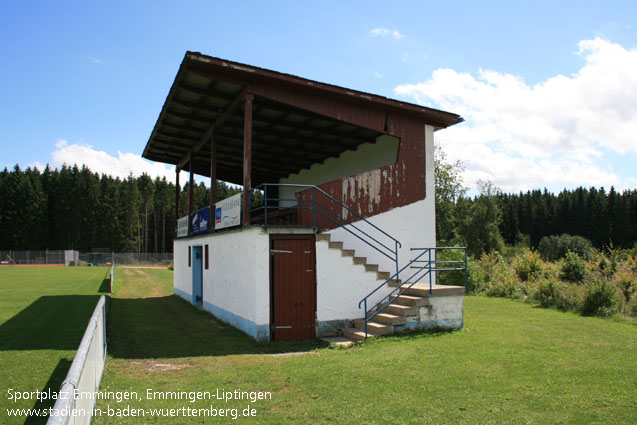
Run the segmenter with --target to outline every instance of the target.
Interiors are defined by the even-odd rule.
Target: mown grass
[[[9,400],[8,390],[31,391],[51,389],[57,392],[69,368],[100,294],[108,290],[106,283],[108,268],[68,267],[0,267],[0,392],[0,423],[46,423],[46,418],[8,418],[6,408],[42,408],[52,406],[52,403],[38,403],[34,400],[23,400],[16,403]]]
[[[344,349],[327,348],[309,344],[259,344],[172,295],[172,272],[163,270],[128,270],[120,272],[109,315],[109,356],[101,387],[102,391],[136,391],[140,400],[118,403],[113,400],[100,400],[97,405],[100,409],[149,408],[237,408],[239,416],[248,405],[257,411],[255,417],[237,419],[245,423],[283,424],[288,423],[348,424],[499,423],[634,423],[637,416],[637,327],[626,323],[538,308],[508,300],[477,297],[465,297],[465,325],[462,331],[412,334],[372,340]],[[220,401],[146,400],[147,389],[154,391],[270,391],[273,399],[253,402],[245,400]],[[150,417],[147,410],[145,417],[95,417],[95,423],[232,423],[232,418],[178,417]],[[268,352],[296,351],[309,348],[311,353],[296,355],[272,355]]]

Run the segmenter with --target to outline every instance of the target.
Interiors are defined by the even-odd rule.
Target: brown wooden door
[[[272,337],[273,341],[294,340],[306,340],[315,338],[316,293],[315,264],[315,248],[314,235],[271,235],[271,282],[272,292],[271,296],[272,320]]]

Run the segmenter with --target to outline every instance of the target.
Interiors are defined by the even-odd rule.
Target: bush
[[[613,283],[622,293],[626,301],[630,301],[634,294],[637,293],[637,277],[632,273],[630,269],[626,268],[622,268],[619,272],[615,274]]]
[[[562,260],[560,268],[560,277],[564,280],[577,283],[581,283],[586,275],[586,263],[576,252],[568,251],[564,259]]]
[[[438,253],[438,261],[444,260],[453,261],[461,261],[461,263],[439,263],[438,267],[464,267],[464,250],[455,249],[453,250],[443,250]],[[437,283],[441,285],[449,285],[464,286],[464,279],[465,281],[464,271],[444,271],[436,273]]]
[[[528,249],[517,255],[513,260],[513,267],[518,277],[523,281],[535,280],[542,272],[543,261],[537,252]]]
[[[577,253],[581,258],[589,260],[592,246],[590,241],[580,236],[572,236],[567,234],[563,234],[558,236],[559,235],[546,236],[541,239],[538,248],[540,254],[545,261],[556,261],[562,258],[570,251]]]
[[[607,282],[603,281],[602,282],[590,285],[585,298],[582,312],[586,315],[610,316],[615,310],[617,302],[615,298],[615,288]]]
[[[555,295],[555,305],[559,310],[574,311],[581,312],[582,311],[586,294],[586,287],[582,285],[562,284],[559,288]]]
[[[542,278],[544,279],[539,280],[537,289],[534,295],[534,297],[539,304],[545,307],[554,306],[556,305],[559,293],[562,285],[560,282],[546,279]]]

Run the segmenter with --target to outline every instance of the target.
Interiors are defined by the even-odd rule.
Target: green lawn
[[[42,391],[48,388],[57,391],[65,377],[99,297],[100,291],[107,291],[108,268],[72,267],[0,267],[0,392],[0,424],[45,423],[47,418],[8,418],[6,408],[50,407],[51,403],[38,403],[33,400],[25,400],[15,403],[9,399],[9,389],[20,391]]]
[[[107,409],[202,408],[238,409],[238,416],[249,405],[256,417],[237,419],[244,423],[308,423],[393,424],[574,423],[636,423],[637,412],[637,325],[533,307],[511,300],[480,297],[465,297],[465,329],[456,332],[424,333],[376,339],[345,349],[334,349],[315,343],[266,345],[257,343],[172,295],[172,272],[165,270],[138,270],[118,270],[116,287],[109,314],[109,356],[101,387],[102,391],[135,391],[139,398],[131,401],[100,400],[97,406],[106,413]],[[155,392],[182,391],[267,391],[273,395],[269,400],[203,400],[192,402],[185,400],[146,400],[148,388]],[[152,418],[146,409],[144,417],[97,417],[94,423],[231,423],[233,418],[175,417]],[[311,349],[311,354],[270,354]]]

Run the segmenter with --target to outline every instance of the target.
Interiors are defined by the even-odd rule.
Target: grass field
[[[6,408],[50,407],[51,403],[38,403],[33,400],[22,400],[16,403],[9,400],[9,389],[20,391],[42,391],[49,388],[57,392],[66,375],[100,294],[108,291],[109,268],[70,267],[0,267],[0,392],[0,424],[18,423],[46,423],[46,418],[8,418]]]
[[[109,314],[109,355],[101,387],[103,391],[133,391],[138,394],[133,401],[100,400],[97,405],[106,415],[107,409],[146,409],[143,417],[97,417],[94,423],[231,423],[233,418],[182,417],[184,411],[172,411],[181,417],[149,417],[151,408],[237,408],[238,422],[271,424],[286,423],[404,424],[569,423],[636,423],[637,412],[637,325],[607,319],[589,318],[549,309],[536,308],[511,300],[480,297],[465,297],[465,329],[454,332],[424,333],[378,339],[344,349],[324,347],[317,343],[260,345],[172,295],[172,272],[165,270],[118,270],[116,287]],[[271,400],[147,400],[148,389],[154,392],[234,391],[271,392]],[[240,417],[249,404],[257,416],[248,418]],[[284,353],[311,349],[309,354]]]

